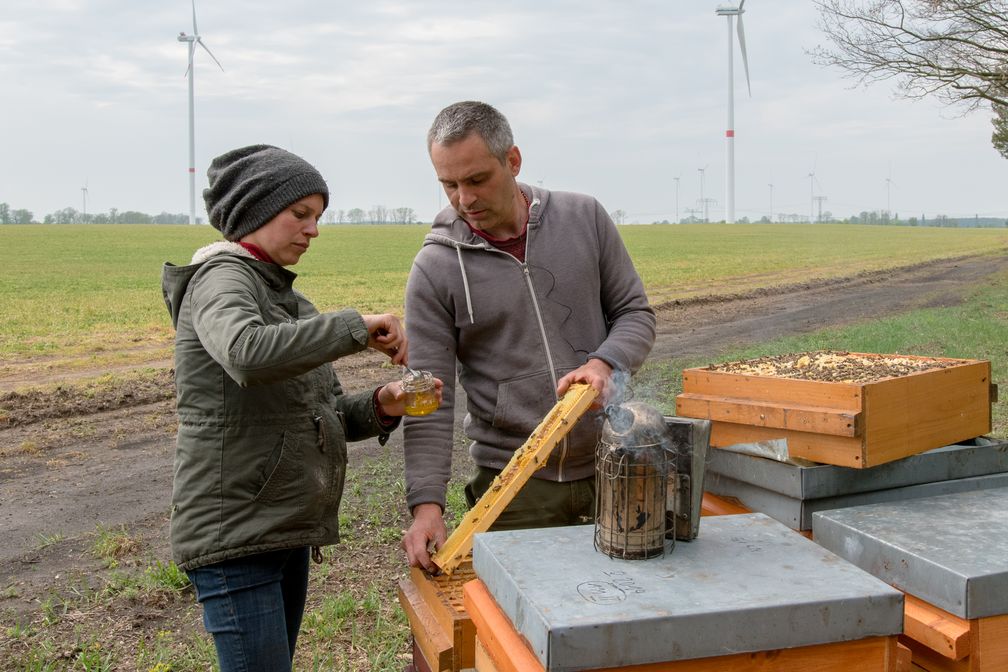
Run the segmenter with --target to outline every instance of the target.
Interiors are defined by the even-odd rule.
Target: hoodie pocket
[[[555,389],[552,378],[547,371],[508,380],[499,384],[493,420],[493,426],[504,431],[528,436],[541,421],[556,402]]]

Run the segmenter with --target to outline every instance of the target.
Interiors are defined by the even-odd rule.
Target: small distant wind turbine
[[[679,197],[680,175],[673,178],[675,185],[675,218],[674,223],[679,225]]]
[[[821,212],[822,202],[827,198],[821,194],[822,190],[822,186],[816,175],[816,163],[814,160],[812,170],[807,175],[810,180],[810,212],[809,223],[811,224],[817,221],[821,222]],[[818,221],[815,215],[817,202],[819,207],[819,214]],[[821,195],[815,196],[815,187],[817,184]]]
[[[727,5],[719,6],[716,10],[716,15],[727,17],[728,33],[728,108],[726,138],[726,160],[725,207],[726,223],[735,223],[734,137],[734,86],[733,53],[734,41],[732,33],[733,17],[737,16],[737,34],[746,76],[747,88],[751,97],[751,90],[743,23],[743,7],[745,0],[741,0],[737,6]]]
[[[85,185],[81,187],[82,197],[82,216],[86,221],[87,209],[87,200],[88,192],[87,179]]]
[[[704,196],[704,177],[707,166],[700,168],[698,168],[700,189],[700,201],[703,223],[706,223],[706,208]]]
[[[885,180],[886,184],[887,200],[887,209],[886,207],[887,218],[892,219],[891,200],[891,188],[892,184],[891,171],[891,167],[890,169],[889,176]]]
[[[202,40],[197,28],[195,0],[192,0],[193,33],[189,36],[184,32],[179,33],[177,40],[188,44],[188,67],[186,73],[188,80],[188,118],[189,162],[188,170],[189,176],[189,203],[190,207],[189,224],[195,224],[195,162],[194,129],[194,55],[196,44],[202,47],[218,65],[223,73],[223,67]]]
[[[808,175],[810,182],[810,213],[809,222],[811,225],[814,221],[814,202],[815,204],[814,185],[815,177],[814,166],[813,169]]]

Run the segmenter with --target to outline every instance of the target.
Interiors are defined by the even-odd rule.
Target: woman
[[[400,384],[394,381],[372,392],[344,394],[329,362],[370,347],[388,355],[396,365],[407,362],[407,341],[399,320],[394,315],[362,315],[351,309],[321,314],[292,285],[296,275],[285,267],[296,264],[319,233],[317,223],[328,203],[328,189],[321,175],[303,159],[273,146],[257,145],[234,150],[214,159],[208,171],[209,186],[203,193],[211,222],[226,239],[197,250],[189,266],[165,265],[161,287],[175,327],[175,370],[179,424],[172,500],[171,535],[173,558],[194,583],[207,630],[213,635],[221,670],[290,670],[307,591],[309,555],[321,562],[320,546],[338,542],[338,508],[345,478],[346,441],[378,436],[383,444],[404,411]]]

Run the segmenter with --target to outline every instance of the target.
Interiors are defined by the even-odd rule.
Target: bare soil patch
[[[8,631],[13,624],[39,623],[47,596],[67,591],[68,581],[99,584],[106,568],[89,550],[97,527],[126,529],[143,546],[142,556],[166,562],[169,558],[167,530],[175,431],[174,394],[170,363],[163,360],[163,351],[153,348],[150,361],[123,368],[109,378],[107,369],[74,370],[72,381],[57,369],[22,361],[0,368],[0,528],[4,533],[0,551],[0,670],[7,670],[20,644]],[[1008,255],[960,258],[826,281],[814,281],[737,295],[711,296],[658,306],[659,334],[652,359],[688,356],[713,357],[739,344],[897,313],[919,307],[955,305],[971,289],[1008,268]],[[153,638],[162,627],[200,629],[188,594],[182,599],[156,604],[136,602],[114,614],[100,607],[75,612],[76,625],[86,622],[109,631],[110,647],[127,645],[142,632]],[[337,582],[348,577],[388,574],[388,596],[393,601],[395,580],[404,573],[395,539],[386,541],[380,554],[335,554],[341,571],[330,580]],[[347,389],[368,389],[396,375],[375,353],[363,353],[335,364]],[[351,471],[368,469],[373,456],[384,451],[372,440],[350,447]],[[67,661],[73,657],[73,627],[67,626]],[[401,433],[390,440],[391,454],[401,454]],[[406,524],[405,510],[386,513]],[[456,463],[465,471],[466,461],[460,449]]]

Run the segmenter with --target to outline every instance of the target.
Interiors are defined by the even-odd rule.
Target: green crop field
[[[195,249],[220,237],[209,226],[125,225],[0,226],[0,311],[5,325],[0,335],[0,359],[46,354],[81,354],[125,349],[132,344],[167,343],[172,333],[159,289],[162,263],[186,264]],[[1004,250],[1008,244],[1008,231],[997,229],[958,229],[832,225],[658,225],[622,227],[621,232],[654,303],[703,294],[718,294],[821,277],[833,277],[936,258]],[[365,312],[402,311],[403,290],[412,259],[428,226],[326,226],[296,270],[300,275],[298,286],[324,310],[351,305]]]

